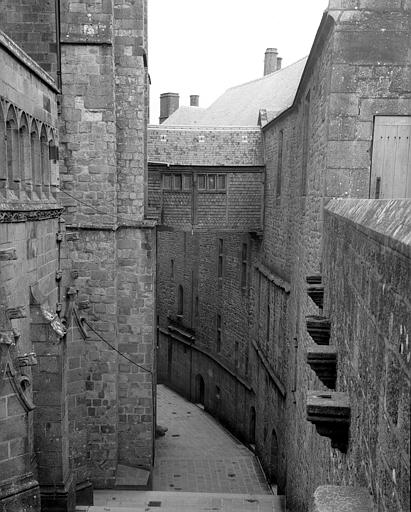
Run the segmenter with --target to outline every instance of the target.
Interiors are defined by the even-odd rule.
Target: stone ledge
[[[325,485],[317,488],[313,496],[313,502],[309,512],[373,512],[377,509],[374,506],[371,496],[367,489],[359,487]]]
[[[337,449],[343,453],[346,453],[348,446],[349,433],[351,409],[347,393],[320,391],[309,391],[307,397],[307,420],[314,424],[318,434],[331,439],[331,447]]]
[[[334,390],[336,385],[337,369],[337,352],[335,347],[331,346],[317,345],[312,345],[307,351],[307,363],[317,375],[318,377],[323,383],[327,387]]]

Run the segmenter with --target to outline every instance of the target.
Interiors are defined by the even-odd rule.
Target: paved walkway
[[[94,495],[94,506],[86,507],[76,507],[78,512],[203,512],[209,511],[232,512],[279,512],[284,510],[280,497],[273,496],[257,460],[251,452],[217,423],[212,417],[196,406],[164,386],[158,386],[158,424],[168,428],[166,435],[156,441],[156,457],[153,475],[153,491],[96,491]]]
[[[270,490],[257,460],[251,452],[217,423],[210,415],[164,386],[158,386],[158,424],[167,427],[168,431],[165,436],[157,440],[155,465],[153,477],[153,490],[195,492],[257,494],[271,494]]]

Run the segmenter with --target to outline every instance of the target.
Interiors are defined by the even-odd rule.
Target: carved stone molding
[[[314,345],[307,350],[307,363],[317,375],[320,380],[329,388],[334,390],[335,389],[337,374],[337,353],[335,347],[324,345]]]
[[[14,248],[9,248],[7,249],[0,249],[0,261],[6,261],[15,260],[19,259],[17,257],[16,249]]]
[[[33,352],[25,354],[21,355],[20,355],[16,357],[16,360],[19,367],[33,366],[37,365],[37,361],[36,354]]]
[[[59,207],[44,209],[20,210],[9,210],[5,204],[0,204],[0,223],[14,223],[32,221],[39,221],[52,219],[57,218],[61,215],[64,209]]]
[[[314,424],[319,435],[330,438],[332,447],[344,453],[348,450],[350,418],[351,410],[347,393],[335,392],[309,391],[307,398],[307,420]]]
[[[306,317],[306,322],[307,330],[310,335],[313,339],[318,345],[328,345],[330,337],[331,324],[329,319],[325,317],[316,315],[310,315]]]

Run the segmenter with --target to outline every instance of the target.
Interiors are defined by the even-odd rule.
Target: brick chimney
[[[160,111],[159,124],[163,123],[171,114],[179,108],[179,93],[162,93],[160,96]]]
[[[281,68],[281,64],[282,58],[278,57],[278,50],[275,48],[267,48],[265,53],[264,66],[264,76],[266,75],[274,72]]]
[[[198,107],[199,105],[199,95],[190,95],[190,106],[194,106]]]

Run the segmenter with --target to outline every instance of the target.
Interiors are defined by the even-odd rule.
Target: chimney
[[[190,106],[193,106],[198,107],[199,105],[199,95],[190,95]]]
[[[164,93],[160,95],[160,111],[159,124],[163,123],[171,114],[179,108],[179,93]]]
[[[280,70],[282,65],[282,59],[283,58],[279,57],[277,59],[277,70]]]
[[[265,53],[264,66],[264,76],[268,74],[272,73],[278,69],[278,52],[276,48],[267,48]]]

